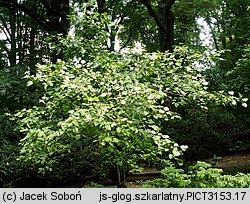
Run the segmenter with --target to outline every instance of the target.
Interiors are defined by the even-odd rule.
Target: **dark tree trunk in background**
[[[101,13],[105,12],[106,8],[106,1],[104,0],[97,0],[98,10],[99,13]]]
[[[11,44],[9,57],[10,63],[11,66],[15,66],[17,62],[16,53],[17,55],[16,42],[16,12],[15,8],[11,8],[10,13],[10,44]]]
[[[115,41],[117,33],[119,28],[115,26],[111,26],[111,28],[108,27],[108,25],[106,25],[106,29],[110,34],[109,40],[110,42],[110,46],[108,48],[111,52],[114,51],[115,51]],[[97,0],[98,12],[99,14],[106,12],[107,10],[106,0]],[[112,16],[112,20],[111,21],[113,22],[117,20],[117,14],[118,14],[116,10],[114,9],[111,15]],[[109,6],[117,6],[117,1],[113,1]],[[121,15],[119,22],[117,22],[117,24],[121,23],[123,21],[123,17]]]
[[[66,36],[68,32],[70,25],[70,21],[69,23],[68,16],[70,11],[69,0],[40,0],[43,6],[45,15],[41,15],[39,10],[38,9],[38,5],[36,9],[25,4],[19,3],[15,0],[0,0],[0,7],[5,7],[11,9],[19,10],[25,13],[31,17],[35,22],[43,28],[43,29],[51,34],[61,34],[64,36]],[[39,2],[38,0],[36,1]]]
[[[36,28],[32,27],[30,33],[30,50],[29,63],[30,75],[35,75],[36,73],[36,68],[35,64],[36,66],[35,51],[35,29]]]
[[[68,33],[70,25],[70,23],[68,17],[70,10],[69,4],[69,0],[42,0],[43,5],[44,5],[48,20],[48,32],[51,34],[52,38],[52,43],[56,45],[59,49],[52,50],[52,59],[51,59],[53,63],[56,63],[57,59],[61,59],[63,58],[63,54],[60,50],[60,43],[57,35],[61,35],[62,37],[66,37]]]
[[[126,170],[120,168],[120,167],[117,166],[113,168],[110,171],[110,177],[115,184],[116,184],[118,188],[127,188],[127,174]]]
[[[56,34],[54,35],[60,34],[64,36],[64,37],[68,34],[70,23],[68,19],[68,17],[70,10],[69,4],[69,0],[42,0],[42,2],[45,8],[45,10],[47,17],[47,31],[52,34]]]
[[[70,26],[70,22],[68,16],[70,11],[69,0],[35,0],[31,3],[41,2],[43,6],[44,11],[42,16],[39,10],[37,5],[34,9],[34,7],[27,4],[22,3],[18,3],[17,0],[0,0],[0,7],[4,7],[9,9],[13,12],[12,29],[15,29],[14,25],[15,15],[14,15],[17,10],[21,11],[30,16],[42,29],[50,34],[52,38],[53,43],[60,45],[59,41],[58,41],[56,35],[60,35],[63,37],[67,36]],[[62,57],[61,53],[56,51],[52,51],[52,60],[54,63],[57,59]],[[13,46],[13,53],[15,49],[14,45],[15,41],[15,36],[12,36],[13,38],[11,46]],[[12,64],[16,61],[13,54],[10,59]],[[38,4],[31,4],[36,5]]]
[[[114,32],[113,33],[111,29],[110,41],[110,45],[109,50],[112,51],[110,52],[115,51],[115,39],[116,35]]]
[[[159,17],[162,24],[163,29],[158,31],[160,32],[160,47],[161,51],[168,51],[172,52],[173,51],[174,35],[173,33],[174,29],[174,16],[172,12],[171,8],[168,7],[166,3],[164,3],[165,0],[162,3],[162,5],[159,5]]]
[[[176,0],[159,0],[157,8],[157,13],[154,9],[148,0],[141,0],[142,4],[147,8],[149,15],[153,18],[156,23],[158,27],[159,33],[159,38],[160,46],[159,44],[160,51],[168,51],[173,52],[174,36],[173,32],[174,28],[174,16],[172,11],[172,7]]]

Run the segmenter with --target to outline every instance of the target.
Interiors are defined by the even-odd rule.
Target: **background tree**
[[[242,94],[246,97],[249,97],[249,86],[247,85],[250,79],[249,76],[249,69],[247,66],[249,59],[248,51],[249,49],[249,42],[250,36],[248,31],[250,24],[249,16],[250,12],[249,7],[250,1],[242,1],[226,0],[217,2],[217,7],[211,12],[206,12],[207,23],[209,24],[213,34],[214,41],[214,47],[218,50],[227,50],[220,55],[222,60],[218,60],[215,65],[206,71],[209,78],[211,82],[211,86],[214,90],[220,88],[226,90],[233,90],[237,93],[234,94]],[[249,125],[249,120],[247,115],[250,111],[243,111],[239,108],[233,110],[234,115],[245,123],[247,120]],[[245,106],[249,106],[249,102],[246,102]]]

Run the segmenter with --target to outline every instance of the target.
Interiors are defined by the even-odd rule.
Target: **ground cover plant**
[[[212,165],[205,162],[198,161],[197,164],[189,166],[188,170],[185,172],[183,169],[177,168],[172,164],[167,165],[166,168],[161,171],[162,178],[157,179],[150,181],[138,182],[139,186],[143,188],[173,188],[171,187],[178,188],[250,188],[250,174],[237,173],[236,175],[231,175],[223,174],[223,170],[216,168],[212,168]]]

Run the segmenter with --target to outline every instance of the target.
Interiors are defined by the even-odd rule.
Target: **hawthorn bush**
[[[206,110],[206,104],[212,102],[220,104],[226,104],[241,100],[233,96],[219,92],[211,93],[207,91],[207,83],[197,70],[193,69],[197,54],[189,54],[185,48],[179,48],[173,53],[149,53],[121,55],[112,53],[102,52],[97,53],[95,60],[89,62],[82,60],[73,63],[69,62],[59,61],[54,65],[39,65],[37,75],[29,77],[28,87],[34,84],[44,84],[44,93],[40,100],[40,105],[29,109],[25,109],[14,115],[18,120],[19,129],[26,135],[21,141],[22,148],[19,159],[32,165],[41,172],[51,171],[56,164],[63,158],[81,151],[84,155],[83,159],[88,159],[88,155],[92,155],[100,166],[114,167],[124,172],[139,170],[146,163],[160,164],[166,160],[175,158],[180,163],[180,157],[187,146],[180,146],[161,132],[164,121],[175,120],[181,118],[177,111],[180,107],[190,103]],[[181,54],[189,55],[189,60],[184,67]]]
[[[152,165],[163,166],[169,160],[175,160],[178,164],[182,163],[181,157],[188,146],[178,144],[168,135],[161,132],[166,121],[182,119],[179,110],[184,106],[192,105],[198,109],[207,109],[207,105],[212,103],[221,105],[236,104],[244,99],[224,92],[211,92],[207,89],[209,84],[201,74],[198,61],[202,63],[203,56],[193,52],[184,47],[176,47],[173,53],[153,53],[129,51],[123,54],[106,51],[102,45],[103,37],[102,32],[103,22],[98,20],[106,17],[92,11],[96,15],[88,15],[89,10],[84,9],[80,20],[76,19],[76,32],[78,26],[85,26],[87,31],[83,37],[79,31],[74,38],[63,39],[61,44],[65,46],[64,52],[66,61],[58,60],[56,64],[48,64],[38,65],[36,76],[27,76],[28,81],[27,86],[39,87],[40,97],[39,104],[29,109],[23,109],[12,117],[18,124],[18,130],[24,135],[20,142],[21,147],[19,161],[28,165],[34,170],[44,174],[55,171],[59,174],[65,174],[68,168],[72,170],[68,164],[76,164],[75,169],[87,172],[95,171],[105,174],[114,168],[117,173],[117,183],[125,186],[127,172],[141,171],[145,165]],[[90,21],[98,21],[94,28],[90,26]],[[90,38],[96,40],[86,40],[88,33]],[[74,55],[70,54],[73,50],[78,51]]]

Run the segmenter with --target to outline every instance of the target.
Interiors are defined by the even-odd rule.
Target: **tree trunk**
[[[11,29],[10,38],[11,42],[9,43],[11,44],[9,60],[10,60],[10,64],[11,66],[15,66],[17,61],[16,54],[17,54],[16,51],[17,51],[16,46],[16,11],[13,7],[10,11],[10,31]]]
[[[16,50],[15,45],[15,23],[16,25],[15,18],[15,10],[19,10],[30,16],[33,20],[52,36],[53,42],[57,44],[58,42],[58,47],[60,47],[60,43],[57,39],[57,35],[62,35],[64,38],[68,33],[70,26],[70,22],[68,16],[70,11],[69,0],[39,0],[43,5],[44,10],[44,14],[40,15],[37,8],[35,9],[29,5],[25,5],[22,1],[12,0],[13,1],[5,0],[0,1],[0,6],[8,8],[12,13],[11,26],[13,30],[11,38],[12,45],[11,43],[12,48],[10,54],[10,63],[15,66],[16,59],[15,54]],[[58,53],[57,51],[52,51],[52,60],[54,63],[57,59],[62,57],[62,53]]]
[[[174,16],[171,9],[176,0],[160,0],[157,7],[158,11],[156,12],[148,0],[141,0],[147,9],[149,14],[155,21],[159,31],[159,38],[160,46],[159,44],[160,51],[165,52],[163,51],[168,51],[172,52],[173,51],[174,37],[174,32],[173,34],[174,26]]]
[[[160,50],[164,52],[164,51],[168,51],[172,52],[173,51],[174,33],[173,35],[174,23],[174,17],[173,13],[171,9],[173,4],[173,1],[167,0],[162,0],[159,2],[158,9],[158,14],[160,21],[162,25],[162,29],[160,31]]]
[[[168,51],[173,52],[174,35],[173,31],[174,27],[174,17],[172,11],[171,10],[167,12],[166,12],[165,16],[165,20],[163,21],[166,21],[164,26],[164,30],[160,31],[160,50],[163,52]]]
[[[106,5],[106,1],[104,0],[97,0],[98,10],[99,13],[101,13],[105,12],[106,8],[105,3]]]
[[[117,187],[120,188],[127,188],[127,180],[126,182],[127,178],[127,175],[125,171],[126,170],[121,170],[118,166],[117,168]]]
[[[127,174],[126,170],[122,169],[118,166],[111,168],[110,171],[110,177],[115,184],[116,184],[118,188],[127,188]]]
[[[115,51],[115,40],[116,34],[114,34],[114,33],[111,29],[111,34],[109,40],[110,38],[110,45],[109,50],[112,51],[110,52]]]
[[[117,34],[118,28],[118,27],[116,28],[115,26],[111,26],[110,30],[107,31],[110,32],[110,38],[109,36],[110,43],[110,45],[109,50],[112,51],[110,52],[115,51],[115,39]],[[115,11],[113,11],[112,16],[112,21],[113,23],[116,19],[116,15]],[[108,27],[107,25],[107,29],[109,29]]]
[[[36,73],[36,68],[35,64],[36,66],[35,55],[36,57],[35,48],[35,29],[36,28],[32,27],[30,33],[30,50],[29,63],[30,75],[35,75]]]
[[[46,13],[48,17],[48,22],[49,34],[50,32],[52,39],[52,43],[59,49],[53,49],[52,52],[52,58],[51,56],[52,63],[56,63],[57,59],[61,59],[63,58],[63,54],[61,49],[60,48],[61,45],[59,40],[58,39],[58,35],[61,35],[62,37],[66,37],[68,33],[70,26],[70,22],[68,18],[69,13],[70,11],[69,0],[54,0],[49,2],[48,0],[42,0],[43,3],[46,10]]]

